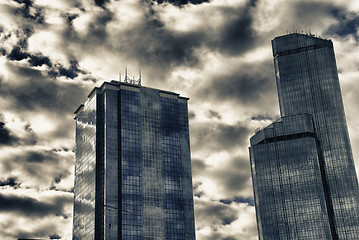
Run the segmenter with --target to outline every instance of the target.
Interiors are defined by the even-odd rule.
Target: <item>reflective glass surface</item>
[[[96,170],[96,95],[93,98],[88,100],[80,114],[76,118],[76,150],[75,175],[74,198],[74,209],[73,232],[73,239],[95,239],[95,192]]]
[[[320,163],[314,130],[310,115],[305,114],[288,117],[285,117],[274,123],[263,130],[264,134],[261,139],[255,139],[256,143],[250,147],[250,153],[252,174],[255,198],[255,204],[257,216],[259,239],[286,239],[290,240],[295,239],[331,239],[330,227],[326,209],[325,197],[320,172]]]
[[[325,162],[326,180],[328,184],[331,199],[333,206],[333,217],[337,234],[340,239],[357,239],[359,235],[359,196],[358,185],[347,127],[345,117],[337,71],[332,41],[299,35],[290,35],[279,40],[276,45],[281,47],[282,51],[289,49],[308,48],[303,51],[275,57],[276,72],[278,87],[278,94],[281,100],[281,116],[287,116],[302,113],[308,113],[312,114],[317,136],[320,142],[323,156]],[[286,45],[289,40],[292,45]]]
[[[324,192],[326,211],[330,227],[331,239],[357,239],[359,235],[359,190],[345,117],[338,76],[332,41],[308,35],[298,34],[290,34],[285,36],[277,37],[272,41],[275,71],[280,107],[282,117],[287,117],[305,113],[310,114],[313,120],[314,134],[317,152],[313,155],[317,155],[320,167],[320,171],[315,174],[321,177],[322,190],[317,190]],[[251,149],[251,158],[253,170],[257,170],[257,156],[252,144]],[[260,173],[253,174],[254,191],[261,192],[261,185],[255,180]],[[300,151],[308,151],[304,142],[291,149],[295,152],[297,147]],[[261,221],[260,211],[257,211],[257,218],[263,229],[266,222]],[[277,145],[274,151],[277,156],[284,150]],[[288,140],[283,141],[290,150],[292,142]],[[258,133],[253,139],[259,138],[265,133]],[[278,212],[273,212],[273,219],[278,216]],[[268,154],[267,160],[269,165],[271,159]],[[268,147],[276,143],[267,143]],[[284,134],[278,139],[283,140]],[[303,215],[297,215],[301,220]],[[262,198],[258,195],[258,202]],[[303,156],[298,155],[298,160]],[[262,239],[267,239],[265,234]]]
[[[122,234],[122,239],[142,239],[143,212],[142,181],[142,155],[141,136],[142,138],[141,123],[142,119],[141,116],[139,96],[138,92],[125,90],[120,90],[121,100],[121,158],[122,172],[121,176],[122,186]]]
[[[91,215],[92,219],[96,219],[96,239],[172,239],[195,240],[192,181],[189,140],[187,99],[179,97],[177,94],[165,92],[155,89],[124,84],[104,84],[97,93],[99,101],[97,105],[98,119],[96,126],[98,139],[92,142],[98,144],[89,150],[93,156],[98,158],[93,160],[97,165],[96,185],[91,189],[96,192],[96,216]],[[77,142],[77,149],[81,150],[82,142]],[[77,116],[78,120],[86,111],[83,111]],[[95,239],[91,236],[80,239]],[[86,102],[84,110],[88,106]]]
[[[119,184],[118,180],[119,176],[118,156],[119,152],[118,147],[118,110],[117,106],[118,98],[116,90],[108,89],[104,92],[104,117],[105,115],[104,124],[104,197],[104,223],[106,239],[117,239],[119,223],[118,221],[119,217],[118,214]]]

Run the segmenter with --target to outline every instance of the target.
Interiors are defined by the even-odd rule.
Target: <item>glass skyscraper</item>
[[[251,139],[250,156],[259,240],[298,239],[359,239],[359,189],[345,117],[332,41],[308,35],[294,33],[288,35],[277,37],[272,41],[275,71],[280,106],[281,118],[262,130],[258,130]]]
[[[76,151],[74,201],[73,239],[120,239],[133,240],[152,239],[172,239],[195,240],[195,234],[193,200],[187,105],[188,98],[182,97],[175,93],[123,82],[112,81],[94,89],[89,95],[87,101],[76,110]]]

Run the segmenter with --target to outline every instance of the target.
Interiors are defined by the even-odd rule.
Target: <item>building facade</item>
[[[359,189],[347,127],[332,42],[327,40],[308,35],[296,33],[277,37],[272,42],[275,71],[280,108],[281,118],[262,130],[257,132],[251,139],[250,155],[259,239],[358,239],[359,233]]]
[[[187,104],[188,98],[182,97],[175,93],[122,82],[112,81],[94,89],[90,94],[87,101],[76,110],[76,155],[74,196],[75,194],[73,239],[124,239],[128,240],[157,239],[180,239],[187,240],[195,239],[193,200]]]

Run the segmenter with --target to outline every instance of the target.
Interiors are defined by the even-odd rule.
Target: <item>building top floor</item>
[[[331,40],[321,38],[316,36],[312,34],[291,33],[286,35],[276,37],[272,40],[272,44],[273,56],[284,54],[293,53],[300,51],[305,51],[325,47],[333,48],[333,44]]]
[[[139,92],[144,88],[154,91],[158,91],[161,97],[176,99],[181,102],[186,102],[190,99],[188,97],[184,97],[177,93],[169,91],[158,89],[142,86],[138,84],[134,84],[113,80],[110,82],[104,82],[100,87],[96,87],[89,93],[88,98],[85,102],[85,103],[80,105],[75,111],[74,114],[76,115],[75,118],[80,114],[84,106],[92,99],[95,94],[100,94],[104,92],[109,89],[115,90],[118,91],[122,89],[131,91],[135,92]]]
[[[308,136],[314,136],[315,132],[312,116],[311,114],[299,114],[290,116],[282,117],[275,121],[264,129],[258,130],[254,136],[252,136],[250,140],[251,146],[272,141],[288,140],[288,139],[301,137]]]

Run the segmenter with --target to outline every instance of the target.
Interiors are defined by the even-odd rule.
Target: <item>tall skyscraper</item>
[[[172,239],[195,240],[195,235],[190,150],[189,139],[187,99],[175,93],[123,82],[112,81],[94,89],[89,95],[87,101],[76,110],[76,155],[74,196],[75,194],[73,239],[124,239],[128,240],[157,239]]]
[[[250,155],[259,239],[263,240],[274,239],[359,239],[359,190],[345,117],[332,41],[308,35],[294,33],[288,35],[277,37],[272,41],[275,71],[280,106],[281,118],[262,130],[257,131],[251,139]]]

